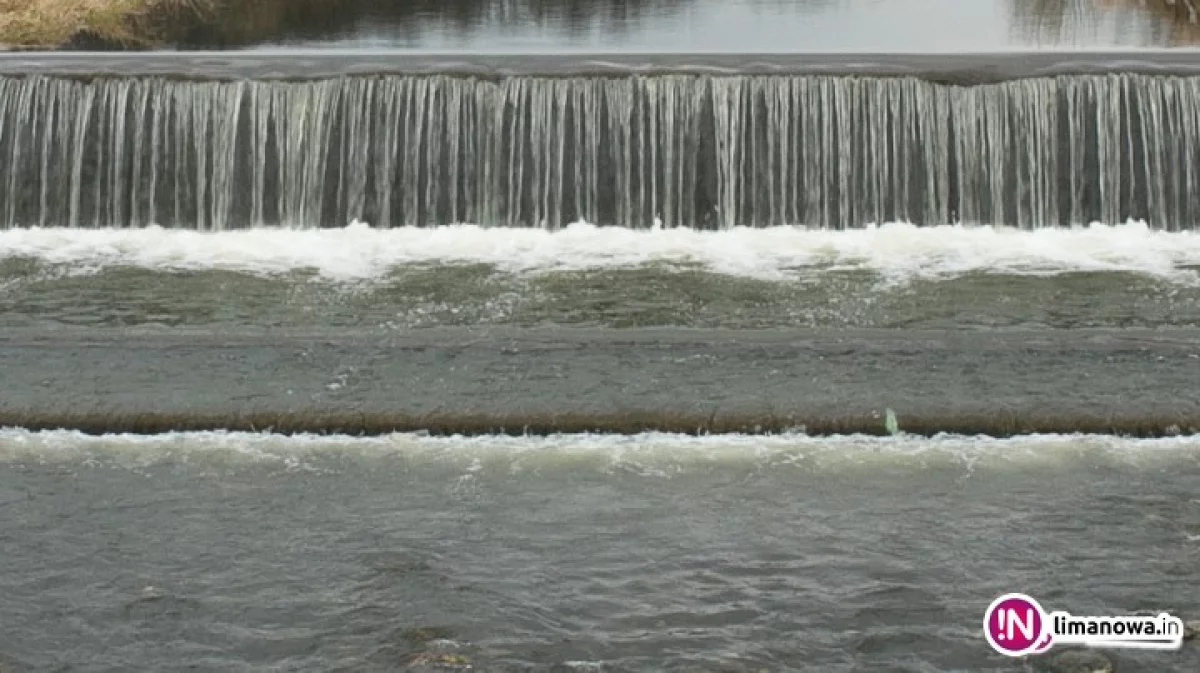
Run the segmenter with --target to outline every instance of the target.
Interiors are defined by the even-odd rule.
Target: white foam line
[[[936,464],[959,464],[972,472],[982,465],[1058,465],[1092,454],[1133,466],[1173,465],[1200,460],[1200,436],[1159,439],[1126,439],[1108,436],[1044,435],[1002,439],[945,435],[929,439],[909,436],[872,437],[862,436],[812,437],[801,435],[768,436],[720,435],[701,437],[655,433],[627,436],[599,435],[436,437],[409,434],[369,437],[299,435],[289,436],[235,432],[172,433],[152,436],[124,435],[91,436],[72,431],[32,431],[0,428],[0,464],[68,464],[101,465],[115,463],[136,468],[167,464],[260,464],[304,471],[325,471],[329,463],[322,457],[351,457],[457,465],[471,474],[487,465],[504,465],[507,474],[527,465],[595,465],[605,472],[623,466],[635,468],[641,476],[668,477],[692,466],[749,465],[780,467],[791,465],[803,471],[831,469],[872,469],[880,464],[910,465],[920,470]]]
[[[739,228],[722,231],[701,231],[685,228],[642,230],[577,223],[559,230],[492,228],[466,224],[426,228],[375,229],[361,223],[333,229],[259,228],[212,233],[151,227],[132,229],[23,228],[0,231],[0,259],[27,258],[85,273],[121,266],[170,271],[223,270],[270,276],[309,268],[332,282],[376,279],[403,265],[435,263],[483,263],[513,273],[621,268],[653,263],[696,265],[717,273],[773,280],[798,277],[829,269],[871,271],[891,280],[954,277],[973,272],[1037,275],[1082,271],[1126,271],[1189,283],[1197,282],[1200,263],[1200,235],[1192,232],[1163,232],[1133,221],[1128,224],[1024,230],[1003,227],[962,225],[926,227],[895,223],[844,231],[814,230],[801,227]]]

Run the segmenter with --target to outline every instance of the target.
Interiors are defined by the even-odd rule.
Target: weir
[[[994,223],[1030,228],[1145,218],[1157,229],[1191,229],[1200,216],[1200,76],[1178,73],[1069,71],[982,83],[952,83],[909,68],[853,68],[845,74],[757,66],[753,74],[723,71],[718,63],[683,72],[640,72],[633,65],[595,65],[546,73],[478,72],[462,66],[441,72],[337,73],[302,80],[283,70],[270,77],[177,77],[109,68],[108,74],[86,77],[52,58],[22,67],[0,62],[0,127],[0,226],[121,227],[151,225],[216,230],[259,225],[342,226],[357,219],[381,227],[469,222],[488,225],[557,227],[581,219],[598,224],[711,228],[796,224],[840,229],[898,220],[927,225],[960,222]]]

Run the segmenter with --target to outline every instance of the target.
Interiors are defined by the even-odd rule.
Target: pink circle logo
[[[984,633],[990,645],[999,653],[1013,657],[1046,651],[1051,646],[1052,642],[1047,615],[1036,600],[1024,594],[1010,593],[999,597],[993,601],[985,612],[984,621]]]

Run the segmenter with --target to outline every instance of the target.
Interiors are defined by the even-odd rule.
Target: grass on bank
[[[225,48],[276,40],[290,32],[322,32],[344,29],[369,10],[415,15],[433,8],[446,7],[463,11],[484,6],[491,0],[0,0],[0,48],[37,49],[74,48],[101,49],[142,49],[167,46]]]
[[[175,30],[206,16],[213,17],[221,0],[0,0],[0,43],[13,47],[39,48],[63,46],[80,39],[89,39],[97,43],[131,48],[148,47],[171,39]]]

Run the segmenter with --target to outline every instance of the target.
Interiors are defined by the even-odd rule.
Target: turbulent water
[[[1200,367],[1200,236],[1132,224],[1028,231],[1002,227],[918,227],[902,224],[840,232],[784,227],[713,232],[682,228],[644,231],[579,224],[557,231],[456,226],[432,228],[257,229],[212,233],[155,228],[134,230],[22,229],[0,232],[0,353],[5,361],[4,408],[34,414],[159,412],[184,417],[271,412],[506,414],[523,415],[670,412],[705,418],[715,411],[800,415],[877,414],[884,408],[947,419],[974,413],[996,420],[1010,415],[1061,414],[1055,429],[1083,428],[1071,419],[1119,415],[1158,419],[1155,428],[1200,426],[1194,382]]]
[[[40,74],[0,76],[0,426],[0,573],[0,672],[54,670],[915,671],[1197,671],[1200,651],[1064,653],[1014,660],[993,654],[980,631],[985,606],[1001,592],[1021,591],[1081,616],[1161,611],[1198,619],[1200,437],[1200,196],[1192,173],[1200,158],[1200,78],[1133,74],[1044,76],[969,87],[905,77],[719,74],[591,76],[350,75],[302,82]],[[724,417],[772,419],[712,435]]]
[[[1195,611],[1200,549],[1200,445],[1193,439],[1134,441],[1096,437],[834,439],[670,436],[435,439],[404,435],[369,439],[220,434],[87,438],[69,433],[0,432],[0,538],[8,541],[0,562],[0,660],[7,670],[237,670],[346,671],[445,670],[512,671],[1062,671],[1059,651],[1024,662],[992,654],[981,635],[982,609],[998,594],[1018,589],[1074,614],[1124,614],[1148,610]],[[1180,652],[1108,651],[1121,671],[1190,672],[1200,667],[1200,649],[1190,645]]]
[[[1024,228],[1139,218],[1165,229],[1190,228],[1200,212],[1193,170],[1200,157],[1200,78],[1113,74],[1029,78],[978,86],[951,86],[908,77],[663,75],[611,77],[505,77],[497,79],[433,75],[341,77],[316,81],[196,81],[148,77],[0,77],[0,226],[121,226],[154,224],[216,230],[255,224],[307,225],[365,220],[379,226],[448,224],[459,222],[555,227],[578,220],[627,226],[678,225],[706,228],[800,224],[841,229],[894,220],[931,224],[962,222],[1008,223]]]
[[[306,330],[339,327],[380,330],[459,325],[776,328],[783,327],[1188,327],[1200,324],[1200,236],[1190,232],[1168,233],[1135,224],[1026,232],[1004,227],[916,227],[899,223],[845,233],[786,227],[705,232],[685,228],[651,231],[577,224],[557,232],[464,226],[378,230],[363,225],[307,231],[260,229],[212,234],[161,229],[117,230],[32,229],[0,231],[0,325],[33,330],[52,325],[90,327],[203,327],[224,331],[263,328]]]

